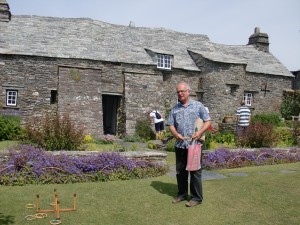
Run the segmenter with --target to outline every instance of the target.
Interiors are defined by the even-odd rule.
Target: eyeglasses
[[[176,92],[178,94],[187,92],[189,89],[185,89],[187,90],[180,90]]]

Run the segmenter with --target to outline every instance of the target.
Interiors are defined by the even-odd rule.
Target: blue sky
[[[85,17],[109,23],[128,26],[130,21],[134,21],[136,27],[159,27],[187,33],[203,34],[208,36],[212,42],[231,45],[244,45],[248,43],[248,39],[254,32],[254,27],[260,27],[261,32],[269,34],[270,52],[291,71],[300,70],[300,0],[191,0],[81,0],[8,0],[12,15],[34,15],[60,17],[74,18]]]

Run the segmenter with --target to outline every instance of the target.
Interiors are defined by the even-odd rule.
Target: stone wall
[[[177,70],[175,69],[171,71],[173,72],[167,72],[163,73],[163,90],[164,102],[166,109],[170,109],[171,107],[177,103],[177,99],[176,86],[178,83],[183,81],[188,83],[189,84],[192,91],[191,92],[191,98],[198,100],[197,96],[197,92],[195,92],[199,90],[199,77],[201,76],[201,72],[199,71],[193,71]]]
[[[262,74],[251,74],[245,71],[245,65],[213,62],[197,56],[196,63],[202,71],[188,71],[174,68],[170,71],[159,70],[154,66],[126,64],[79,59],[65,59],[25,56],[0,55],[0,88],[2,113],[21,115],[23,119],[41,115],[45,112],[57,111],[68,112],[73,120],[86,127],[86,132],[98,136],[103,134],[102,94],[116,94],[122,98],[121,106],[123,104],[122,111],[118,113],[118,128],[124,127],[126,133],[130,134],[134,133],[136,119],[147,119],[149,110],[157,109],[166,117],[170,109],[177,101],[177,97],[175,87],[178,82],[185,81],[190,84],[192,90],[191,94],[192,98],[197,100],[201,99],[204,104],[209,108],[212,119],[219,123],[227,113],[233,114],[238,107],[245,91],[253,93],[253,105],[251,109],[254,113],[267,112],[279,112],[283,90],[291,87],[291,78]],[[5,102],[6,89],[18,90],[18,101],[16,107],[6,107]],[[57,102],[51,104],[51,91],[57,91]]]
[[[243,98],[245,92],[249,92],[253,94],[253,103],[250,108],[253,113],[272,112],[280,112],[280,107],[282,99],[283,90],[290,89],[292,80],[290,77],[286,77],[273,75],[250,73],[246,71],[245,65],[241,64],[235,64],[212,62],[198,56],[194,57],[198,57],[196,61],[202,71],[200,76],[201,81],[199,89],[203,92],[203,103],[209,108],[211,116],[215,121],[220,122],[226,114],[235,114],[236,109],[240,106],[240,103]]]
[[[156,109],[163,112],[163,106],[162,85],[162,76],[158,74],[148,74],[129,72],[125,72],[125,100],[126,122],[126,133],[135,133],[135,128],[136,120],[142,119],[148,119],[149,117],[148,113],[153,110]]]
[[[57,111],[61,113],[69,113],[71,119],[76,123],[86,128],[86,132],[99,136],[103,134],[103,122],[102,99],[102,94],[117,94],[121,96],[124,102],[123,112],[118,112],[123,119],[123,124],[118,123],[118,127],[125,126],[125,132],[129,134],[134,133],[137,119],[148,119],[148,111],[155,109],[161,111],[165,115],[171,106],[175,104],[177,100],[175,89],[176,84],[182,80],[187,81],[195,89],[194,81],[197,74],[186,71],[175,70],[171,72],[164,72],[153,66],[144,66],[73,59],[63,59],[21,56],[1,56],[0,61],[1,72],[0,85],[2,113],[7,114],[20,114],[25,122],[27,118],[33,118],[36,116],[41,116],[46,112]],[[16,107],[5,107],[5,97],[7,89],[11,89],[18,90],[18,101]],[[57,92],[57,101],[53,103],[51,99],[51,92]],[[165,108],[167,101],[170,107]]]
[[[57,72],[57,62],[53,59],[33,57],[2,55],[0,59],[1,64],[0,67],[0,74],[1,72],[0,81],[1,103],[3,111],[18,111],[18,113],[24,117],[36,115],[39,116],[45,111],[52,111],[52,105],[50,105],[50,100],[51,90],[57,90],[58,79]],[[8,89],[18,90],[18,99],[16,107],[6,107],[5,96]]]
[[[69,113],[71,118],[77,123],[86,127],[86,133],[99,135],[103,134],[102,101],[102,93],[115,93],[123,95],[123,81],[122,66],[118,63],[96,62],[98,61],[48,58],[20,56],[1,56],[0,61],[1,76],[0,77],[1,109],[3,114],[20,114],[25,122],[27,118],[32,118],[36,116],[41,116],[46,112],[57,111],[63,113]],[[6,90],[11,89],[18,91],[18,99],[16,107],[7,107],[5,102]],[[51,91],[57,91],[57,102],[51,104]]]
[[[292,72],[295,77],[294,81],[293,79],[292,89],[295,90],[300,90],[300,70],[296,71],[294,71]]]
[[[101,91],[103,90],[102,86],[101,73],[101,69],[93,69],[69,67],[59,67],[58,71],[59,75],[58,94],[59,92],[58,101],[58,111],[61,113],[69,113],[71,118],[77,123],[81,124],[86,129],[88,133],[95,134],[103,134],[103,125],[102,120],[103,116],[102,109],[102,100]]]

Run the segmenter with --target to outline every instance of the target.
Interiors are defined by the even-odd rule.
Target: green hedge
[[[283,94],[283,100],[281,106],[281,113],[283,118],[287,119],[291,119],[291,116],[298,116],[300,113],[300,90],[296,90],[296,91],[291,90],[289,91],[284,91]]]
[[[281,125],[282,123],[281,116],[277,113],[261,113],[263,114],[258,114],[254,115],[251,119],[251,123],[254,124],[258,123],[266,125],[271,125],[275,127],[277,127]]]
[[[15,140],[19,138],[22,135],[21,120],[19,116],[9,115],[0,115],[0,140]]]

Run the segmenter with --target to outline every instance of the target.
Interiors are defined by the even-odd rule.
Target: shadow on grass
[[[1,225],[5,225],[14,224],[14,216],[7,215],[7,216],[0,212],[0,223]]]
[[[176,196],[177,192],[177,186],[176,184],[166,183],[159,181],[152,181],[151,184],[152,187],[156,189],[156,190],[162,194],[166,194],[173,197]]]

